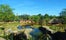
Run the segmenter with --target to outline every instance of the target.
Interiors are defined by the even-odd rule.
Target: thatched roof
[[[54,18],[49,21],[50,24],[55,24],[62,23],[64,22],[60,19]]]

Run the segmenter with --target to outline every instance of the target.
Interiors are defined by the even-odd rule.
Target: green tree
[[[34,15],[30,17],[32,18],[31,19],[37,24],[38,24],[40,17],[38,15]]]
[[[43,15],[39,14],[38,13],[39,19],[39,23],[38,21],[39,25],[41,25],[42,27],[43,23],[43,19],[44,19]]]
[[[60,19],[64,21],[62,22],[66,24],[66,9],[63,9],[60,14]]]
[[[44,15],[45,25],[47,25],[49,20],[50,20],[50,16],[47,14]]]
[[[20,15],[19,18],[25,20],[29,20],[30,15],[24,14],[25,15]]]
[[[20,21],[20,20],[19,16],[15,16],[15,21]]]
[[[12,7],[11,9],[9,5],[1,4],[0,7],[0,18],[1,20],[0,21],[6,21],[6,22],[10,21],[14,21],[15,15],[13,14]]]

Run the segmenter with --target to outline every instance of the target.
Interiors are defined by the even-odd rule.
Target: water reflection
[[[24,28],[29,30],[29,32],[31,28],[33,30],[28,34],[32,36],[32,38],[34,38],[34,40],[35,40],[35,38],[38,39],[38,37],[42,34],[40,30],[37,28],[33,28],[29,25],[25,25],[27,26],[24,26]],[[23,29],[23,27],[22,26],[18,26],[18,29]]]

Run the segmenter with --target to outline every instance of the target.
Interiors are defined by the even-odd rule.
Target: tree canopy
[[[7,5],[1,4],[0,7],[0,21],[5,21],[5,22],[9,21],[13,21],[15,16],[13,13],[12,7],[11,9],[9,5]]]
[[[64,24],[66,24],[66,9],[63,9],[60,14],[60,18],[62,19]]]

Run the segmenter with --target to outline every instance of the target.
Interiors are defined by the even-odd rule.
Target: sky
[[[35,15],[40,14],[45,15],[46,13],[50,15],[54,15],[58,16],[61,11],[65,8],[66,8],[66,0],[0,0],[0,4],[7,4],[12,8],[16,10],[13,10],[14,14],[17,15],[24,15],[22,14]]]

